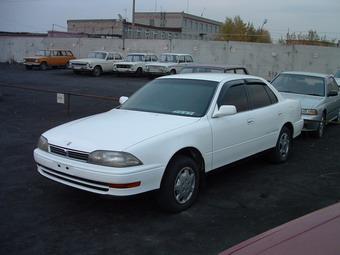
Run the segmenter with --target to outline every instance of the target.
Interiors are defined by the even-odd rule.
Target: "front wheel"
[[[42,62],[40,66],[40,69],[44,71],[47,70],[48,66],[46,62]]]
[[[158,192],[158,202],[162,209],[171,212],[179,212],[184,210],[188,208],[193,204],[197,197],[199,189],[199,170],[196,162],[192,158],[184,156],[177,156],[170,162],[164,174],[160,189]]]
[[[173,68],[170,72],[170,75],[172,75],[176,74],[176,70],[174,69]]]
[[[323,137],[325,129],[326,123],[326,118],[325,114],[323,114],[320,122],[318,126],[318,128],[314,133],[314,137],[319,138],[319,139]]]
[[[281,130],[275,147],[272,149],[271,154],[271,158],[274,163],[281,163],[286,162],[288,158],[290,153],[292,140],[292,136],[291,131],[288,127],[284,126]]]
[[[92,72],[93,76],[97,77],[101,75],[102,71],[100,67],[101,66],[95,66],[94,70],[93,68],[93,74]]]

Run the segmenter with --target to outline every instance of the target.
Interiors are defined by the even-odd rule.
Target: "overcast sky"
[[[154,11],[157,7],[157,11],[185,11],[195,15],[202,15],[207,18],[215,19],[219,21],[224,21],[226,17],[233,17],[239,14],[243,20],[252,22],[256,27],[260,27],[265,19],[268,19],[268,23],[264,27],[270,31],[273,38],[278,38],[282,35],[286,34],[288,30],[292,32],[305,32],[311,29],[317,30],[320,35],[327,35],[327,39],[340,39],[340,0],[252,0],[156,0],[136,0],[136,11]],[[65,30],[67,19],[87,19],[91,18],[98,19],[117,18],[119,14],[131,21],[132,0],[0,0],[0,31],[12,31],[45,32],[52,29],[52,24],[61,25],[58,29]]]

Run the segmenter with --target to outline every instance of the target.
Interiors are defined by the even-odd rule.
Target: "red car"
[[[221,253],[220,255],[293,255],[340,255],[340,203],[330,206],[289,222],[245,241]]]

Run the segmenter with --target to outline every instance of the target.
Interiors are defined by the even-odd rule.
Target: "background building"
[[[67,23],[69,33],[82,33],[91,35],[91,37],[110,37],[108,36],[130,39],[195,39],[214,40],[217,36],[223,23],[201,17],[188,14],[181,12],[135,12],[135,23],[130,23],[123,19],[99,19],[77,20],[68,20]]]

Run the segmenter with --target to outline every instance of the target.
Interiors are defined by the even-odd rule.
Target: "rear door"
[[[328,111],[327,121],[333,120],[333,119],[338,117],[339,114],[340,102],[339,88],[334,78],[332,77],[328,77],[330,78],[326,79],[326,93],[327,99],[326,103],[327,113]],[[332,96],[328,94],[332,92],[335,93],[335,92],[339,94],[336,96]]]
[[[247,123],[253,127],[249,131],[252,138],[249,144],[251,150],[255,152],[259,152],[270,148],[275,146],[281,127],[284,117],[284,113],[282,110],[278,100],[276,96],[266,84],[260,80],[254,79],[246,79],[246,89],[250,104],[250,117],[247,119]]]

